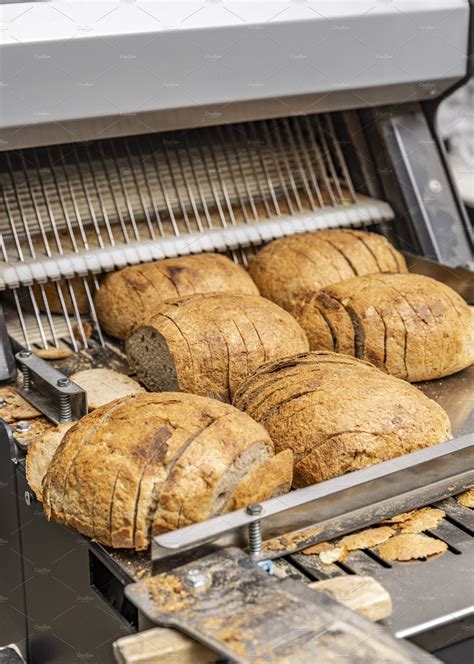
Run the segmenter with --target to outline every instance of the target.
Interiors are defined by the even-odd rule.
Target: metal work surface
[[[234,662],[245,664],[258,660],[296,663],[351,657],[351,661],[377,664],[381,661],[394,664],[398,663],[438,661],[407,643],[394,641],[387,631],[367,621],[323,594],[313,592],[294,580],[281,581],[269,575],[238,549],[229,548],[166,574],[155,576],[127,587],[126,596],[153,621],[161,625],[177,627]]]
[[[418,388],[422,390],[424,394],[435,401],[444,408],[450,418],[452,433],[455,438],[461,436],[472,434],[474,439],[474,365],[471,366],[462,371],[450,376],[436,380],[416,384]]]
[[[377,579],[390,594],[393,605],[393,615],[385,621],[398,638],[407,638],[431,651],[466,638],[474,627],[474,598],[472,588],[472,570],[474,566],[474,511],[459,504],[453,497],[434,504],[447,514],[435,527],[424,533],[442,540],[448,544],[448,550],[443,554],[427,559],[404,562],[388,562],[381,557],[375,548],[353,551],[349,552],[342,563],[323,564],[317,555],[297,554],[290,556],[290,561],[316,581],[346,574],[367,574]]]
[[[260,559],[279,557],[305,548],[316,542],[326,540],[378,522],[384,519],[460,492],[474,485],[474,468],[472,464],[474,445],[474,435],[456,439],[289,493],[281,497],[264,502],[261,517],[251,517],[243,509],[155,537],[152,542],[152,557],[155,571],[168,570],[213,550],[232,545],[244,547],[247,543],[246,527],[254,521],[261,520],[264,545]]]

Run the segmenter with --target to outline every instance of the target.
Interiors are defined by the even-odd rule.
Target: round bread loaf
[[[194,395],[180,393],[138,394],[120,399],[99,408],[84,418],[67,432],[54,454],[43,483],[43,501],[47,516],[65,524],[107,546],[146,549],[152,535],[184,526],[242,507],[255,499],[262,500],[281,494],[290,488],[292,475],[292,455],[274,455],[273,443],[264,427],[230,405]],[[261,466],[259,481],[249,488],[249,480]]]
[[[113,336],[124,339],[136,325],[155,312],[163,302],[198,293],[219,292],[258,295],[258,289],[246,271],[226,257],[219,254],[200,254],[163,260],[129,267],[107,275],[95,296],[94,301],[98,317],[105,330]]]
[[[376,274],[351,279],[325,288],[314,294],[306,294],[293,309],[293,314],[307,333],[311,350],[332,350],[368,360],[378,367],[395,376],[414,382],[434,379],[454,373],[474,363],[474,313],[459,295],[445,284],[425,276],[414,274]]]
[[[266,427],[278,451],[290,448],[295,455],[294,486],[302,487],[381,462],[450,439],[451,435],[449,418],[442,408],[409,383],[387,375],[368,363],[340,354],[329,352],[311,352],[263,365],[239,387],[234,397],[234,404]]]
[[[217,293],[191,296],[162,305],[153,316],[133,330],[127,341],[126,351],[129,362],[143,384],[151,391],[178,390],[229,401],[238,385],[260,365],[269,360],[308,350],[308,343],[304,332],[291,315],[273,303],[259,296],[237,295]]]
[[[44,284],[41,287],[37,285],[33,287],[34,294],[40,311],[47,311],[48,307],[50,312],[64,315],[64,310],[73,315],[77,312],[81,314],[87,314],[90,310],[90,301],[94,292],[93,280],[90,276],[86,278],[87,286],[84,283],[84,278],[80,277],[74,277],[70,279],[62,279],[57,282],[51,281]],[[69,284],[73,293],[72,298],[69,289]],[[47,307],[43,298],[43,292],[47,302]],[[59,293],[56,284],[60,286]]]
[[[275,302],[289,311],[303,291],[315,292],[327,285],[335,283],[360,275],[381,272],[399,273],[408,271],[402,255],[381,235],[355,230],[330,229],[281,238],[266,245],[249,263],[249,272],[260,291],[261,295]]]

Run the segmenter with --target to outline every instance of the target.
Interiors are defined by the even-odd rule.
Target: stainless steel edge
[[[262,516],[253,519],[243,509],[155,537],[152,542],[152,559],[154,572],[170,569],[216,549],[232,545],[243,547],[247,546],[247,525],[256,520],[261,520],[263,541],[262,559],[279,557],[306,547],[317,542],[376,523],[383,519],[430,503],[460,492],[474,485],[474,433],[462,437],[286,494],[281,497],[264,502]]]
[[[49,2],[6,4],[2,7],[3,29],[0,34],[0,55],[2,63],[0,150],[52,142],[46,127],[55,129],[54,141],[67,142],[104,135],[119,135],[169,129],[169,124],[182,127],[228,122],[227,109],[238,103],[240,120],[330,109],[350,108],[435,98],[465,75],[469,25],[469,6],[467,0],[403,0],[403,12],[391,2],[321,0],[313,11],[304,3],[271,1],[263,3],[203,3],[149,2],[146,11],[137,3],[123,2],[108,12],[100,2],[75,3]]]

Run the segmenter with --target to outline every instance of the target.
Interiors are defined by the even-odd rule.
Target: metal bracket
[[[23,376],[23,384],[17,391],[20,395],[52,421],[56,423],[71,421],[77,421],[87,414],[87,396],[85,391],[48,363],[40,359],[30,351],[24,350],[17,353],[15,357],[19,369]]]
[[[290,579],[282,581],[266,573],[243,552],[234,548],[228,548],[166,574],[154,576],[126,587],[125,594],[149,619],[158,624],[175,627],[209,647],[224,657],[240,664],[248,664],[256,662],[284,662],[291,664],[306,662],[353,661],[353,654],[357,649],[357,661],[377,664],[381,661],[392,663],[434,662],[439,661],[408,643],[396,640],[387,630],[369,622],[327,596],[307,588],[303,583]]]
[[[333,538],[379,522],[394,515],[426,505],[463,491],[474,485],[474,469],[472,465],[474,433],[405,455],[352,473],[310,486],[264,502],[258,515],[252,516],[243,509],[155,537],[152,542],[152,565],[155,573],[171,569],[217,550],[232,546],[243,548],[248,546],[248,528],[256,519],[261,521],[262,544],[259,555],[253,557],[254,561],[273,559],[298,551],[318,542]]]

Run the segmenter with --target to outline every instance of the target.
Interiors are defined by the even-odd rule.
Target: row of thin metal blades
[[[88,251],[148,241],[182,237],[188,234],[263,222],[285,216],[350,206],[358,201],[330,114],[270,120],[168,133],[0,153],[1,192],[0,201],[1,250],[6,266],[75,254],[87,255]],[[85,313],[102,344],[103,338],[93,304],[93,296],[101,275],[91,276],[11,290],[7,295],[13,307],[8,313],[10,334],[29,347],[33,344],[58,346],[65,337],[76,349],[88,346],[89,330],[83,319]],[[248,255],[254,248],[231,250],[232,257],[246,265]]]

